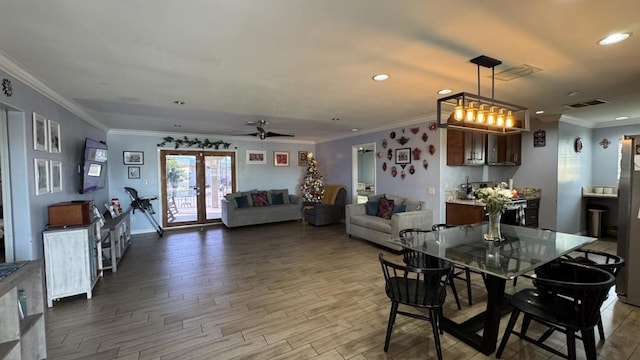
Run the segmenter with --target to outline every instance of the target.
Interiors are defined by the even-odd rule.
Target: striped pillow
[[[268,200],[267,193],[265,192],[258,192],[254,193],[251,193],[251,197],[253,202],[253,206],[257,207],[264,206],[269,206],[270,204]]]

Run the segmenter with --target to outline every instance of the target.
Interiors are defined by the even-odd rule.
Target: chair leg
[[[438,324],[439,314],[438,316],[439,310],[437,309],[429,309],[432,327],[432,328],[434,339],[436,350],[438,360],[442,360],[442,353],[440,341],[440,333]]]
[[[581,330],[583,344],[585,349],[585,352],[587,360],[596,360],[597,357],[596,352],[595,337],[594,330],[592,327],[591,329]]]
[[[529,315],[525,314],[523,318],[523,322],[522,323],[520,332],[521,336],[524,336],[526,333],[531,322],[531,318]]]
[[[392,331],[396,316],[399,304],[399,303],[395,302],[392,302],[390,312],[388,323],[386,336],[385,340],[384,351],[387,352],[389,345]]]
[[[516,323],[518,317],[521,312],[515,308],[512,312],[510,317],[502,339],[500,343],[499,347],[496,353],[496,358],[500,359],[510,336]]]
[[[467,286],[468,300],[469,306],[473,305],[472,304],[472,292],[470,274],[471,274],[470,269],[469,267],[465,267],[466,285]]]
[[[604,331],[601,317],[599,314],[598,321],[597,325],[600,339],[604,341],[605,339]]]
[[[447,280],[452,291],[452,293],[455,299],[458,309],[459,310],[461,310],[461,306],[459,298],[456,287],[455,286],[453,274],[453,269],[452,272],[449,273],[448,278]]]
[[[566,333],[568,354],[567,355],[569,360],[576,360],[576,341],[575,332],[571,330],[567,329]]]

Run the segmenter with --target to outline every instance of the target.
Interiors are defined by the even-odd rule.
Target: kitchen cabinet
[[[487,140],[487,165],[507,165],[511,166],[516,165],[521,165],[521,146],[522,136],[519,132],[518,134],[504,135],[488,135]]]
[[[0,325],[0,359],[43,359],[47,358],[46,347],[46,335],[44,305],[44,290],[43,265],[42,260],[0,264]]]
[[[454,166],[469,165],[476,166],[485,164],[485,154],[486,140],[487,136],[484,133],[447,129],[447,165]]]
[[[469,205],[453,203],[446,203],[446,223],[449,225],[464,225],[478,223],[487,220],[487,217],[484,210],[484,206],[473,205]]]
[[[525,209],[525,226],[528,227],[537,228],[539,225],[538,217],[539,215],[539,207],[540,199],[539,198],[535,199],[527,199],[527,206]]]
[[[74,295],[86,293],[87,299],[92,299],[92,290],[102,272],[98,266],[98,260],[101,253],[100,226],[97,220],[86,226],[81,226],[49,229],[43,232],[47,302],[49,307],[53,307],[53,300]]]

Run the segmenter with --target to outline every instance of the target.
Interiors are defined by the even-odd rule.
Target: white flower
[[[512,191],[506,188],[507,184],[504,182],[493,188],[483,188],[476,190],[475,195],[478,198],[483,202],[486,210],[489,214],[496,213],[500,213],[504,212],[507,208],[513,196]]]

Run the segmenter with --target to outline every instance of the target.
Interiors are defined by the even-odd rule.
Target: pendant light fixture
[[[445,128],[452,128],[470,131],[505,134],[529,131],[529,110],[525,107],[508,103],[495,99],[495,67],[503,63],[502,62],[484,55],[469,60],[477,66],[478,95],[464,92],[448,96],[437,100],[437,126]],[[491,68],[492,89],[491,98],[480,96],[480,67]],[[454,109],[451,113],[444,108]]]

